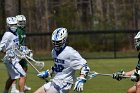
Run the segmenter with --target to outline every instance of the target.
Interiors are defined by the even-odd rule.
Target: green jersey
[[[25,39],[26,37],[25,28],[18,27],[17,29],[17,33],[19,37],[19,42],[20,46],[25,46]]]
[[[25,28],[18,27],[17,29],[17,33],[19,38],[19,46],[25,46],[25,39],[26,37]],[[23,59],[19,62],[20,64],[23,68],[27,68],[27,63],[25,59]]]

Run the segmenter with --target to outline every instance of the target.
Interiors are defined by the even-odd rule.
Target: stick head
[[[44,62],[42,61],[36,61],[35,66],[41,70],[44,68]]]

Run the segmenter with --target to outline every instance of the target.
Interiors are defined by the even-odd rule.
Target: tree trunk
[[[1,31],[0,32],[1,34],[5,32],[5,20],[6,22],[5,17],[5,13],[4,8],[5,4],[5,0],[0,0],[0,25],[1,23],[0,28]]]
[[[12,16],[16,16],[18,13],[18,4],[17,0],[5,0],[5,16],[7,17]]]

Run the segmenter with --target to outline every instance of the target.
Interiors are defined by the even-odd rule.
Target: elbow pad
[[[86,63],[82,68],[80,74],[85,76],[85,77],[89,74],[90,70],[90,69]]]
[[[140,63],[138,63],[136,67],[137,70],[140,70]]]

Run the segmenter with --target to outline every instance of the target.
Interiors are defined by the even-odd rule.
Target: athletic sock
[[[16,84],[12,84],[11,90],[16,90]]]
[[[23,92],[18,92],[21,93],[25,93]]]

